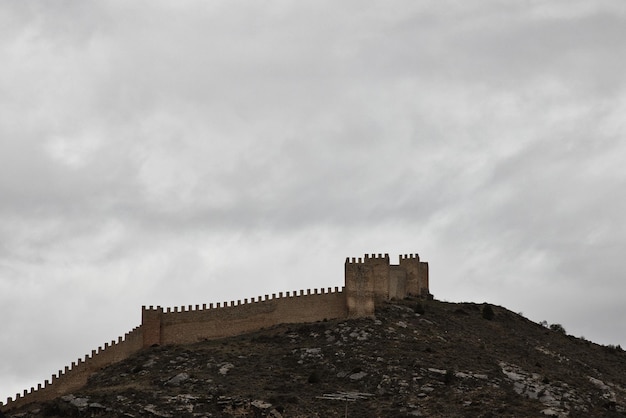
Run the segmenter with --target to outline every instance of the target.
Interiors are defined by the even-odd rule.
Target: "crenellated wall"
[[[430,297],[428,277],[428,263],[421,262],[417,254],[401,255],[399,265],[391,265],[388,254],[366,254],[364,258],[345,260],[345,285],[340,291],[339,287],[323,289],[305,290],[267,295],[261,297],[221,303],[169,308],[155,307],[142,307],[142,324],[114,342],[108,343],[61,370],[51,380],[16,395],[15,399],[8,398],[6,404],[0,403],[0,411],[7,411],[30,403],[50,400],[77,390],[86,384],[88,378],[95,372],[107,366],[125,359],[144,348],[156,345],[189,343],[232,336],[283,323],[301,323],[340,318],[374,316],[376,304],[395,298],[399,299],[410,295],[415,296]]]
[[[299,323],[320,321],[326,319],[342,318],[347,316],[344,292],[337,287],[325,289],[282,293],[256,298],[228,302],[207,305],[176,308],[142,307],[142,325],[144,329],[144,348],[157,344],[182,344],[237,335],[282,323]]]
[[[85,385],[90,375],[104,367],[122,360],[141,350],[143,346],[142,326],[139,326],[110,343],[106,343],[102,346],[74,362],[52,375],[51,380],[45,380],[43,384],[38,384],[37,388],[32,387],[28,390],[24,390],[22,394],[17,394],[13,400],[10,396],[0,410],[4,411],[19,407],[26,404],[50,400],[69,393],[78,389]]]

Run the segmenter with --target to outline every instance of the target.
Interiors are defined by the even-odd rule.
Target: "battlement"
[[[389,259],[389,254],[385,253],[384,255],[379,253],[379,254],[372,253],[370,256],[370,254],[366,254],[364,255],[365,259]]]
[[[399,256],[401,262],[404,260],[413,260],[420,261],[420,259],[419,254],[405,254]]]
[[[335,287],[328,287],[326,288],[319,288],[294,291],[279,292],[256,297],[246,298],[242,300],[218,302],[216,303],[177,306],[173,307],[149,306],[142,306],[142,311],[150,311],[166,313],[176,313],[202,311],[214,309],[235,307],[249,304],[262,302],[285,298],[291,298],[312,295],[319,295],[343,292],[343,288]]]
[[[188,343],[237,335],[284,323],[302,323],[342,318],[374,315],[376,304],[389,299],[413,296],[431,297],[428,286],[428,263],[420,261],[418,254],[400,255],[399,265],[392,265],[388,254],[372,254],[359,258],[345,258],[345,287],[332,287],[273,293],[249,298],[214,303],[169,307],[153,306],[142,306],[142,321],[140,326],[102,346],[53,374],[50,380],[17,394],[14,399],[8,398],[6,404],[0,403],[0,411],[7,411],[30,403],[47,401],[80,389],[95,371],[125,359],[141,350],[155,345]]]
[[[359,257],[358,258],[352,257],[353,258],[346,257],[346,264],[359,264],[375,262],[384,262],[389,263],[389,254],[377,254],[371,253],[373,254],[365,254],[363,258]]]

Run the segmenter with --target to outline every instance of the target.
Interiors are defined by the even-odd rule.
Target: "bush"
[[[414,309],[415,313],[422,315],[425,313],[425,309],[422,303],[418,302],[417,303]]]
[[[566,334],[566,332],[564,328],[561,324],[551,324],[548,328],[552,330],[563,334]]]
[[[487,304],[485,304],[482,309],[482,316],[484,319],[491,320],[494,318],[495,314],[491,306]]]
[[[619,352],[623,351],[623,350],[619,344],[617,345],[610,344],[606,346],[606,349],[613,352]]]
[[[319,371],[313,371],[309,376],[307,380],[309,382],[307,383],[314,384],[319,383],[321,379],[320,374],[317,372]]]

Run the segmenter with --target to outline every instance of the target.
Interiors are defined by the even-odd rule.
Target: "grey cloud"
[[[369,252],[407,253],[417,251],[431,264],[433,291],[441,299],[488,301],[526,312],[532,319],[563,323],[566,329],[603,342],[618,343],[625,330],[618,322],[593,322],[575,313],[582,300],[595,310],[619,317],[620,251],[624,246],[622,185],[624,79],[620,69],[623,8],[609,1],[590,8],[587,2],[483,2],[468,4],[397,2],[307,2],[295,4],[218,2],[67,3],[63,7],[33,1],[0,5],[0,115],[0,317],[6,318],[0,353],[9,361],[1,366],[0,395],[20,390],[138,324],[138,306],[213,302],[300,288],[341,285],[343,258]],[[43,357],[41,340],[55,339],[58,343]],[[590,299],[586,293],[593,282],[600,288]],[[37,315],[46,316],[45,333],[37,323]]]

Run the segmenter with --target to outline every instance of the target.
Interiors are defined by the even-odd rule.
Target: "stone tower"
[[[389,254],[366,254],[363,259],[347,258],[345,262],[345,281],[346,303],[349,316],[355,317],[362,316],[370,316],[374,314],[376,303],[394,299],[400,299],[410,296],[419,296],[426,297],[430,296],[428,278],[428,263],[420,261],[418,254],[401,255],[399,265],[390,264]]]

